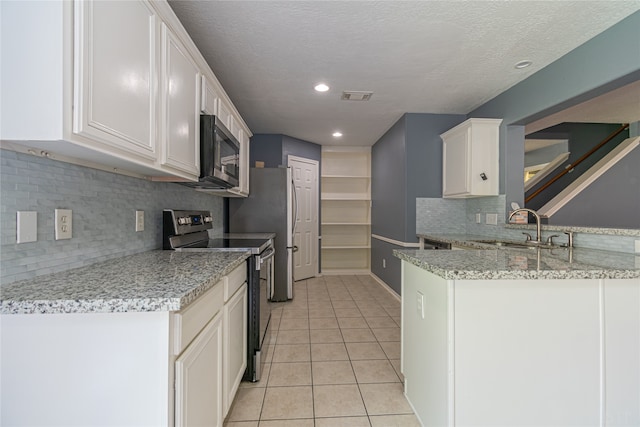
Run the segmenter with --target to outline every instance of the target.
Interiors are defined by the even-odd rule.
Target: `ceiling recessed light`
[[[528,60],[522,60],[515,64],[514,68],[519,69],[521,69],[529,67],[531,64],[532,66],[532,61]]]
[[[323,83],[320,83],[315,86],[314,87],[315,90],[319,92],[325,92],[329,90],[329,86]]]
[[[340,132],[337,131],[333,133],[332,136],[337,138],[342,136],[344,135]]]

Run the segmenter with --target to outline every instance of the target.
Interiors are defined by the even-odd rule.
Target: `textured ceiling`
[[[621,20],[640,8],[640,1],[264,1],[204,1],[172,0],[170,4],[213,70],[253,133],[280,133],[324,145],[373,145],[404,112],[466,114]],[[339,100],[342,90],[374,91],[371,100],[364,102]],[[332,88],[321,94],[313,91],[314,83],[324,81]],[[516,71],[514,64],[523,59],[533,60],[532,67]],[[338,141],[330,135],[338,129],[345,135]]]

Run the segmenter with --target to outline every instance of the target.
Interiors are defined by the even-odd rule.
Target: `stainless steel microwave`
[[[220,119],[213,115],[201,115],[200,119],[200,182],[182,183],[190,187],[206,189],[224,189],[238,186],[240,173],[240,144],[231,132],[222,124]]]

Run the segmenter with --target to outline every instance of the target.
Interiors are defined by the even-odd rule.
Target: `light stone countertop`
[[[395,256],[446,279],[597,279],[602,278],[619,279],[640,278],[640,256],[632,254],[576,248],[530,249],[502,248],[498,249],[479,243],[469,242],[469,240],[491,240],[485,236],[457,235],[435,235],[419,235],[430,239],[473,248],[469,250],[394,250]]]
[[[190,253],[154,250],[66,271],[11,283],[0,286],[0,314],[63,313],[177,311],[183,309],[251,256],[249,252],[194,252]]]

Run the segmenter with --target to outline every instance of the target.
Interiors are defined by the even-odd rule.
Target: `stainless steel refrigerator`
[[[296,196],[291,174],[291,168],[281,167],[277,168],[250,168],[250,195],[246,198],[230,198],[229,203],[229,233],[258,233],[273,232],[277,234],[274,240],[275,251],[274,272],[274,284],[270,297],[271,301],[285,301],[293,298],[293,252],[297,249],[293,244],[296,210]]]

